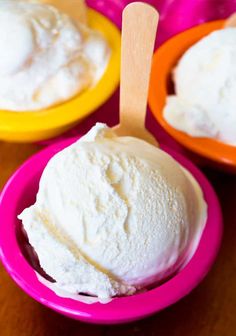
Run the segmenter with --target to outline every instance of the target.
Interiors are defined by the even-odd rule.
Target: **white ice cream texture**
[[[116,296],[129,295],[160,282],[180,270],[194,253],[206,221],[206,206],[200,187],[193,177],[170,156],[163,151],[139,139],[131,137],[119,137],[106,125],[98,123],[83,137],[51,158],[42,174],[35,204],[24,210],[19,217],[27,234],[30,243],[37,253],[41,267],[56,281],[55,286],[72,294],[85,293],[105,299]]]
[[[175,94],[168,97],[164,111],[164,117],[171,126],[194,137],[204,137],[211,138],[230,145],[236,146],[236,43],[236,28],[228,28],[215,31],[203,38],[186,51],[179,61],[174,71]]]
[[[11,111],[27,111],[43,109],[67,100],[96,84],[103,74],[107,66],[110,56],[110,48],[101,34],[78,22],[74,22],[69,16],[60,12],[55,8],[39,2],[5,0],[0,2],[0,109]]]

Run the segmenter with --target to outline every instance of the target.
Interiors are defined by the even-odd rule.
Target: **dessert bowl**
[[[54,137],[66,131],[72,127],[80,120],[90,114],[106,101],[115,91],[119,83],[120,44],[120,33],[117,27],[109,20],[98,12],[92,9],[88,9],[88,26],[101,33],[110,46],[111,54],[105,73],[96,85],[80,93],[76,96],[67,101],[43,110],[22,112],[16,112],[0,110],[0,140],[16,142],[32,142],[44,140]]]
[[[161,46],[154,54],[153,65],[151,75],[149,95],[149,106],[154,116],[167,133],[188,150],[193,153],[203,158],[205,162],[231,172],[236,172],[236,146],[228,145],[213,139],[208,138],[194,137],[176,129],[169,124],[165,119],[163,115],[163,110],[168,95],[174,93],[173,84],[171,78],[171,74],[173,69],[185,51],[202,38],[212,32],[223,27],[225,20],[219,20],[203,24],[200,25],[185,31],[173,37]]]
[[[165,282],[150,290],[130,296],[115,298],[107,304],[97,303],[88,304],[69,298],[62,297],[56,294],[43,282],[39,280],[39,274],[43,275],[33,254],[29,252],[30,247],[22,231],[21,223],[16,217],[23,209],[34,203],[41,175],[47,163],[55,154],[76,141],[78,138],[68,139],[48,147],[30,158],[14,173],[5,186],[0,196],[0,257],[6,269],[15,282],[30,296],[44,305],[62,314],[75,319],[92,323],[109,324],[129,322],[148,316],[161,310],[176,302],[189,293],[205,276],[214,262],[219,248],[222,235],[222,219],[220,207],[217,198],[213,189],[205,177],[191,162],[166,147],[161,148],[168,153],[192,174],[201,186],[208,208],[207,221],[196,251],[186,266]]]

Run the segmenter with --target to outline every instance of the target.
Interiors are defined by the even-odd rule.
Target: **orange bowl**
[[[169,134],[179,143],[192,152],[203,157],[216,166],[223,168],[229,171],[236,172],[236,146],[228,145],[213,139],[208,138],[192,137],[181,131],[179,131],[168,124],[163,115],[163,109],[165,105],[166,99],[169,94],[173,94],[173,83],[171,78],[171,74],[173,69],[184,52],[199,40],[213,31],[222,28],[225,21],[223,20],[219,20],[200,25],[185,31],[173,37],[164,44],[155,52],[151,74],[149,96],[149,103],[151,111],[157,120],[164,129]]]

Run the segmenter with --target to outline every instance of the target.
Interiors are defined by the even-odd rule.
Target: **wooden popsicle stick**
[[[84,24],[87,24],[87,7],[85,1],[86,0],[41,0],[40,2],[44,3],[49,4],[57,8],[61,11],[67,14],[77,22],[79,21],[80,22]]]
[[[230,27],[236,27],[236,13],[233,14],[229,16],[229,17],[225,22],[224,26],[225,28]]]
[[[156,145],[158,141],[145,129],[145,121],[149,83],[152,59],[157,27],[159,16],[158,12],[151,6],[141,2],[130,3],[124,10],[122,18],[122,37],[121,60],[121,72],[120,95],[120,124],[114,128],[118,135],[128,135],[137,137]]]

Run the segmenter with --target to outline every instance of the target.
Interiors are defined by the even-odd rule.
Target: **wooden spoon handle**
[[[67,14],[76,21],[78,21],[84,24],[87,24],[87,7],[85,1],[86,0],[41,0],[42,3],[44,3],[52,5],[61,11]]]
[[[236,13],[235,13],[231,15],[230,15],[228,19],[225,21],[225,25],[224,26],[225,28],[230,27],[236,27]]]
[[[145,120],[149,81],[155,39],[159,15],[157,11],[151,6],[141,2],[136,2],[128,5],[123,11],[122,24],[122,39],[121,62],[120,104],[120,121],[121,127],[140,129],[145,128]]]

